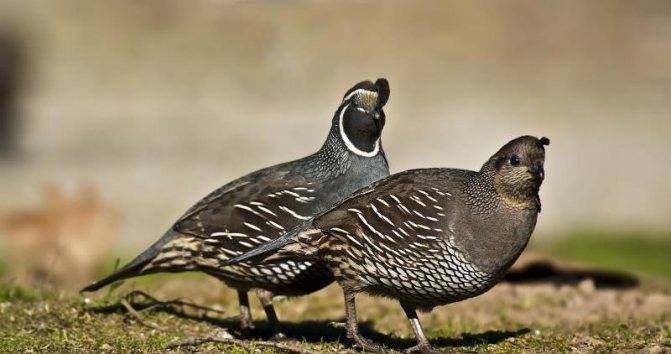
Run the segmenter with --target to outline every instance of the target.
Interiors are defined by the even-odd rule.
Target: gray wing
[[[173,231],[200,239],[202,243],[213,247],[206,247],[205,252],[210,249],[214,252],[222,253],[232,256],[243,253],[282,235],[285,231],[310,218],[314,213],[316,181],[312,181],[303,176],[287,171],[279,170],[269,174],[254,175],[224,187],[203,199],[174,224]]]

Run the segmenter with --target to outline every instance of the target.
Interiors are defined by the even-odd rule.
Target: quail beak
[[[373,115],[374,120],[379,121],[381,117],[381,113],[378,111],[376,110],[372,113]]]
[[[538,180],[541,181],[545,180],[544,179],[544,169],[542,165],[541,164],[537,164],[530,168],[529,172]]]
[[[373,117],[373,121],[375,125],[378,129],[382,129],[384,122],[382,119],[384,113],[378,110],[376,110],[372,113]]]

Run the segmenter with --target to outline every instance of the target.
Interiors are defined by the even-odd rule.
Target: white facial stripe
[[[339,129],[341,137],[345,143],[346,146],[349,150],[357,155],[365,157],[373,157],[377,155],[379,151],[379,138],[375,141],[374,148],[371,152],[366,152],[359,149],[350,141],[346,134],[344,130],[343,120],[345,111],[349,108],[349,103],[340,111],[339,122]]]
[[[343,102],[347,101],[349,99],[355,95],[359,94],[361,92],[371,92],[375,93],[376,92],[364,89],[357,89],[353,91],[346,96],[344,97]]]

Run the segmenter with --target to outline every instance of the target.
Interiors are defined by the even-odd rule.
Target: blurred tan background
[[[555,237],[578,229],[663,231],[671,229],[671,157],[671,1],[458,2],[266,1],[122,1],[92,2],[84,0],[34,1],[0,0],[0,73],[2,160],[0,167],[0,210],[9,211],[41,205],[43,185],[55,185],[71,195],[83,186],[95,186],[99,197],[119,215],[119,231],[100,233],[117,238],[114,249],[135,252],[152,242],[189,206],[213,189],[252,170],[312,153],[323,143],[333,113],[346,89],[362,79],[389,78],[392,90],[383,141],[393,172],[415,167],[448,166],[476,169],[502,144],[521,134],[546,135],[552,140],[547,159],[547,179],[542,189],[543,208],[536,237]]]

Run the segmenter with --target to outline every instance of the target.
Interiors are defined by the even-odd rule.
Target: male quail
[[[320,150],[305,158],[262,169],[235,180],[214,191],[191,208],[155,243],[128,264],[113,274],[86,287],[81,291],[94,291],[118,280],[158,272],[202,271],[221,280],[226,284],[238,290],[242,328],[252,327],[247,291],[256,289],[276,335],[282,336],[272,302],[273,295],[299,296],[316,291],[330,284],[334,278],[329,269],[321,262],[290,260],[261,265],[241,265],[233,267],[222,267],[229,258],[239,255],[279,236],[317,213],[324,211],[358,189],[389,175],[388,164],[381,143],[381,133],[385,123],[384,107],[390,94],[386,79],[379,79],[374,83],[365,80],[348,90],[334,116],[328,137]]]
[[[276,261],[280,259],[319,259],[327,263],[344,292],[346,305],[346,326],[348,337],[367,350],[375,351],[381,348],[362,338],[357,330],[354,295],[358,292],[398,299],[410,321],[418,343],[412,350],[431,351],[417,317],[416,310],[428,311],[437,306],[462,300],[482,294],[496,284],[525,248],[534,228],[541,205],[538,192],[544,176],[545,145],[549,145],[549,139],[523,136],[509,142],[488,160],[478,172],[458,169],[416,169],[392,175],[358,191],[332,209],[317,216],[279,238],[228,262],[248,264],[255,258],[271,255],[265,261]]]

